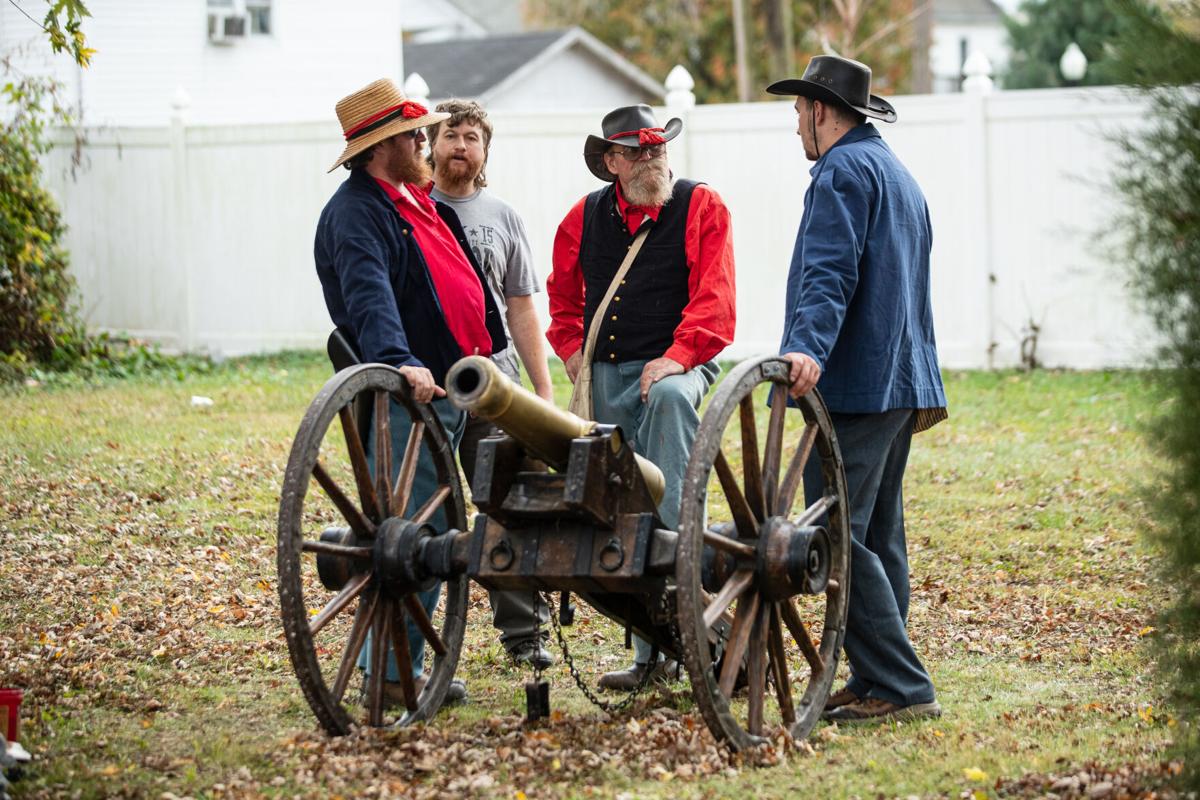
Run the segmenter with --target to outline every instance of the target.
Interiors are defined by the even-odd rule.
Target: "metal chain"
[[[544,596],[543,599],[550,611],[551,623],[571,676],[577,686],[587,699],[602,710],[613,715],[630,706],[634,700],[638,697],[649,683],[655,671],[655,665],[649,665],[636,687],[621,702],[611,703],[600,698],[586,684],[577,668],[571,655],[557,615],[549,597]],[[659,650],[655,647],[653,653],[655,661]]]

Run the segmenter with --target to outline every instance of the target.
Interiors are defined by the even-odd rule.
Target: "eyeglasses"
[[[632,162],[636,162],[643,159],[651,160],[662,156],[665,152],[666,144],[658,144],[645,147],[637,148],[627,148],[616,146],[611,151],[621,156],[627,161]]]
[[[424,128],[416,128],[411,130],[402,132],[396,135],[399,136],[409,138],[414,140],[420,137],[423,133]]]

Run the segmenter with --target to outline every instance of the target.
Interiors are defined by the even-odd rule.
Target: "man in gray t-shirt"
[[[530,377],[535,393],[552,403],[552,387],[546,360],[543,333],[531,297],[539,289],[524,223],[509,205],[486,191],[485,167],[493,129],[485,110],[475,101],[452,100],[439,104],[436,110],[452,114],[449,119],[428,129],[434,184],[431,196],[455,209],[504,319],[509,347],[491,356],[500,369],[512,379],[520,384],[519,357]],[[490,592],[495,627],[501,631],[501,641],[516,661],[548,667],[554,659],[534,633],[540,627],[543,637],[548,636],[548,610],[538,598],[535,609],[533,592]],[[473,479],[478,442],[492,431],[490,423],[473,417],[468,423],[458,452],[469,484]]]

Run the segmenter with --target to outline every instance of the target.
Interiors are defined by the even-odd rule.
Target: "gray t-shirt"
[[[487,282],[501,312],[508,344],[506,349],[492,356],[493,360],[506,375],[519,382],[519,364],[507,322],[507,297],[528,296],[540,290],[533,267],[530,246],[523,220],[510,205],[482,189],[465,198],[447,196],[435,187],[430,194],[436,200],[450,205],[459,217],[473,252],[484,272]]]

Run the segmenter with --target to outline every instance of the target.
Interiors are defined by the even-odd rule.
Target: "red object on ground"
[[[0,729],[6,741],[11,742],[19,741],[19,718],[20,707],[23,696],[23,690],[14,688],[1,688],[0,693]]]

